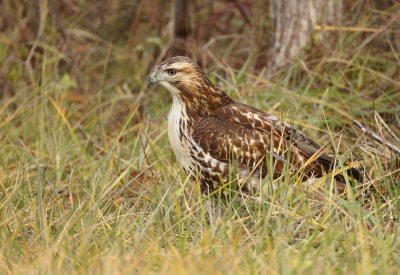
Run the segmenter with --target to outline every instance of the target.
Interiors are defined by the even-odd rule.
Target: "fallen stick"
[[[398,154],[400,154],[400,148],[394,145],[389,142],[383,140],[380,136],[376,134],[372,131],[363,126],[359,121],[355,120],[353,122],[357,127],[361,129],[361,131],[371,138],[378,142],[387,147]]]

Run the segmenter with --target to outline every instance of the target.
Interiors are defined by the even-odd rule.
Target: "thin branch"
[[[32,83],[34,82],[34,78],[32,68],[31,60],[42,37],[44,29],[45,22],[47,14],[47,4],[48,4],[46,0],[38,0],[39,19],[39,24],[38,29],[34,43],[29,52],[27,59],[25,60],[25,64],[30,78]]]
[[[376,134],[372,131],[363,126],[359,121],[355,120],[353,120],[353,122],[357,127],[361,129],[361,131],[371,138],[378,142],[387,147],[398,154],[400,154],[400,148],[384,140],[378,135]]]

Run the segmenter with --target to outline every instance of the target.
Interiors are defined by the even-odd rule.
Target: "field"
[[[342,170],[352,164],[364,171],[365,181],[352,187],[348,181],[348,192],[340,197],[327,186],[316,187],[310,192],[303,192],[302,183],[288,177],[279,180],[279,189],[270,191],[261,202],[251,197],[243,201],[234,195],[230,201],[213,198],[214,208],[211,219],[205,206],[207,197],[199,191],[199,184],[191,180],[181,171],[168,142],[166,118],[171,102],[169,93],[161,88],[147,89],[146,76],[156,61],[155,53],[166,51],[168,34],[163,31],[160,36],[148,35],[151,22],[147,22],[133,38],[122,33],[124,26],[117,25],[129,16],[128,12],[112,13],[113,4],[121,1],[104,1],[112,6],[91,8],[88,1],[75,2],[61,17],[64,25],[62,29],[69,38],[68,43],[61,36],[49,7],[43,6],[38,26],[42,33],[30,28],[34,12],[8,0],[1,4],[11,12],[4,16],[5,27],[0,34],[0,274],[129,274],[136,273],[191,274],[329,274],[333,273],[394,274],[400,272],[400,245],[398,219],[400,208],[400,157],[386,147],[368,138],[352,123],[355,118],[391,143],[400,145],[400,59],[399,28],[389,24],[397,9],[367,11],[347,30],[331,30],[339,33],[337,44],[331,51],[321,50],[316,40],[301,58],[268,76],[256,65],[263,55],[254,54],[261,36],[254,27],[246,34],[214,35],[202,52],[209,60],[203,67],[210,77],[236,100],[250,104],[288,121],[321,144],[330,144],[330,153],[339,155]],[[112,10],[100,22],[96,21],[101,8]]]

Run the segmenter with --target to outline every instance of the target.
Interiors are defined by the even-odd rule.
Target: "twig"
[[[386,123],[379,114],[378,112],[374,111],[374,115],[376,122],[382,124],[386,129],[392,136],[396,141],[396,142],[400,142],[400,140],[395,134],[388,126]]]
[[[361,129],[361,131],[371,138],[378,142],[387,147],[398,154],[400,154],[400,148],[388,142],[383,140],[380,136],[376,134],[372,131],[363,126],[359,121],[355,120],[353,120],[353,122],[357,127]]]
[[[31,60],[42,37],[44,29],[45,22],[47,14],[47,1],[45,0],[40,0],[38,1],[39,7],[38,6],[39,14],[39,24],[38,29],[34,43],[31,48],[28,55],[27,59],[25,60],[25,64],[30,78],[33,84],[34,80],[32,69]]]

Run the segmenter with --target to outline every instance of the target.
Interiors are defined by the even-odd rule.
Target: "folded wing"
[[[228,162],[233,160],[238,161],[242,168],[261,172],[264,177],[268,170],[266,157],[269,157],[273,162],[273,173],[274,177],[280,176],[283,170],[285,164],[289,165],[289,171],[294,172],[303,167],[303,173],[308,176],[321,176],[332,168],[334,164],[334,159],[325,153],[319,145],[310,139],[287,123],[279,120],[279,119],[253,107],[236,102],[225,106],[216,110],[209,116],[199,121],[194,128],[192,136],[196,143],[205,151],[215,158],[221,161]],[[349,170],[354,178],[361,181],[361,175],[357,170],[353,168]],[[341,175],[337,175],[335,179],[344,183],[344,177]],[[315,157],[315,160],[305,164],[310,157]]]

